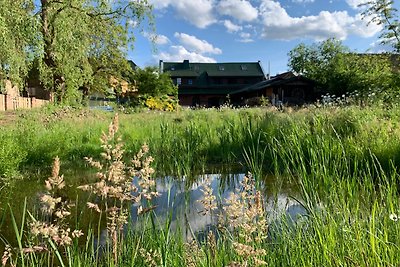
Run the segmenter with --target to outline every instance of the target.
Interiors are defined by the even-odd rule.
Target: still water
[[[156,187],[161,196],[154,199],[152,204],[156,207],[154,211],[159,225],[165,225],[165,221],[168,217],[170,221],[170,231],[175,232],[180,231],[185,240],[196,238],[211,229],[215,228],[218,219],[214,216],[200,214],[205,209],[200,201],[203,197],[203,189],[207,182],[210,186],[221,208],[232,192],[236,192],[245,174],[239,173],[235,174],[203,174],[190,179],[183,177],[179,179],[175,177],[156,178]],[[265,205],[269,222],[275,222],[285,215],[293,221],[306,214],[306,210],[294,199],[301,199],[296,187],[274,177],[267,177],[259,184],[265,198]],[[12,192],[8,192],[7,197],[1,197],[1,218],[0,231],[1,237],[12,243],[15,236],[11,221],[11,209],[17,220],[21,221],[25,198],[27,203],[27,209],[33,213],[39,210],[38,203],[39,194],[44,191],[42,179],[26,181],[22,185],[14,188]],[[72,202],[76,203],[75,222],[79,220],[79,228],[85,230],[90,222],[96,221],[91,212],[86,209],[86,202],[92,197],[86,193],[76,189],[77,185],[86,183],[92,179],[93,173],[65,173],[65,182],[72,181],[65,194]],[[131,212],[132,219],[135,223],[140,221],[137,214],[138,205],[132,205]],[[101,236],[105,235],[105,224]]]
[[[197,176],[194,182],[188,183],[185,178],[179,181],[168,177],[157,180],[157,190],[161,195],[157,198],[155,198],[152,204],[157,207],[153,210],[161,225],[165,225],[165,220],[170,217],[171,223],[170,229],[174,232],[181,231],[184,239],[190,240],[199,236],[216,226],[218,219],[216,215],[207,214],[203,214],[204,207],[200,200],[203,199],[203,191],[206,184],[210,184],[214,195],[216,196],[219,208],[214,214],[220,213],[226,201],[232,193],[236,193],[245,175],[244,173],[226,175],[218,174],[206,174]],[[269,222],[275,222],[280,219],[284,215],[293,222],[307,213],[304,207],[296,200],[300,198],[298,193],[294,187],[287,185],[276,190],[277,181],[272,176],[262,182],[260,186],[265,196],[265,205]],[[139,206],[132,206],[132,218],[134,221],[138,219],[137,210]]]

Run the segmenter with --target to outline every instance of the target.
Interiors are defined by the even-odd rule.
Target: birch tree
[[[362,14],[364,19],[368,20],[368,23],[375,23],[384,27],[380,36],[381,42],[383,44],[389,44],[394,48],[395,52],[400,53],[400,24],[398,14],[398,10],[393,7],[394,1],[388,0],[373,0],[360,5],[362,7],[366,8]]]

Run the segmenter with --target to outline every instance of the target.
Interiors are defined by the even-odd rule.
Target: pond
[[[193,178],[183,177],[179,179],[175,177],[164,177],[156,179],[156,189],[161,195],[154,199],[152,203],[155,207],[154,214],[158,224],[164,227],[166,219],[169,219],[171,232],[180,231],[185,241],[200,237],[215,227],[218,221],[217,214],[221,212],[225,202],[229,197],[231,193],[236,193],[245,174],[241,173],[231,174],[211,173],[197,176]],[[39,196],[44,190],[43,179],[32,179],[22,182],[11,191],[7,197],[1,197],[2,217],[0,230],[2,238],[13,244],[15,235],[11,220],[11,209],[17,221],[21,222],[25,198],[27,203],[27,209],[33,214],[37,214],[39,210]],[[299,216],[306,214],[305,209],[296,201],[301,197],[296,187],[276,177],[266,176],[259,185],[265,197],[265,205],[269,222],[277,221],[284,213],[294,220]],[[90,194],[76,189],[76,185],[83,184],[92,179],[94,173],[69,171],[65,175],[65,181],[73,181],[67,188],[64,196],[76,203],[75,219],[71,221],[85,231],[90,223],[96,223],[96,214],[86,209],[86,202],[91,199]],[[219,205],[217,211],[211,215],[202,213],[204,206],[199,200],[203,199],[203,191],[206,184],[210,185]],[[131,205],[131,216],[134,223],[139,222],[138,211],[138,205]],[[104,222],[101,236],[105,236],[106,227]]]

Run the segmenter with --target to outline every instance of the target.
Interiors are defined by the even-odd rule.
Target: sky
[[[334,37],[341,40],[344,45],[357,52],[381,52],[387,48],[380,45],[378,37],[382,27],[374,24],[367,25],[368,20],[362,20],[362,9],[357,5],[368,0],[191,0],[149,0],[154,9],[156,32],[152,31],[144,26],[140,27],[132,20],[132,25],[136,27],[134,49],[128,51],[128,58],[134,61],[139,67],[152,66],[158,66],[159,60],[179,62],[187,59],[193,62],[255,62],[260,61],[266,74],[274,75],[287,71],[288,52],[301,43],[310,44]],[[400,9],[399,0],[395,0],[394,7]]]

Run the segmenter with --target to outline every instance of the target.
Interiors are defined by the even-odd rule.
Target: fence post
[[[0,95],[0,111],[5,111],[6,109],[5,95],[1,94]]]

